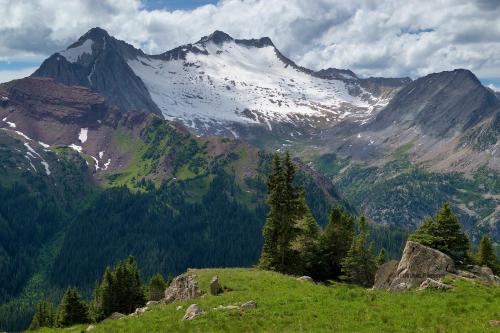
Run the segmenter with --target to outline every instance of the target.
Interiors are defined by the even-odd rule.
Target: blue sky
[[[48,56],[67,47],[92,27],[99,26],[105,29],[112,35],[142,49],[147,53],[157,54],[186,43],[194,42],[216,30],[222,30],[236,38],[251,38],[270,37],[281,52],[298,64],[314,70],[331,67],[352,69],[359,76],[410,77],[415,78],[435,72],[463,68],[473,71],[484,84],[500,89],[500,0],[421,0],[417,1],[397,0],[374,1],[370,0],[347,1],[343,0],[111,0],[77,0],[65,1],[62,7],[58,1],[26,0],[0,0],[0,83],[28,75]]]

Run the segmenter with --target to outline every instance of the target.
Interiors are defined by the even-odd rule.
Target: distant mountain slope
[[[111,104],[116,104],[124,111],[140,110],[163,114],[166,119],[178,119],[195,132],[239,136],[240,125],[264,127],[273,132],[273,126],[291,125],[295,130],[295,135],[304,135],[311,129],[330,127],[341,121],[365,122],[390,100],[394,92],[408,83],[410,79],[359,79],[351,71],[332,69],[315,72],[297,65],[280,53],[269,38],[251,39],[234,39],[219,30],[193,44],[183,45],[158,55],[150,55],[110,36],[102,29],[94,28],[65,50],[52,55],[32,76],[52,77],[64,84],[85,86],[105,96]]]

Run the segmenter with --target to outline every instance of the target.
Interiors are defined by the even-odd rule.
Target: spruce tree
[[[458,219],[452,211],[448,203],[445,203],[439,211],[435,219],[427,218],[419,229],[415,233],[411,235],[409,239],[438,250],[450,256],[456,263],[461,264],[465,263],[468,259],[469,243],[467,236],[463,233]]]
[[[305,202],[305,198],[302,198],[304,206],[306,207],[306,211],[303,217],[297,221],[296,226],[299,231],[296,238],[291,242],[291,247],[294,252],[294,257],[292,265],[293,274],[298,275],[304,275],[315,276],[318,264],[317,260],[319,248],[319,238],[321,231],[320,227],[309,208]]]
[[[384,248],[381,248],[381,249],[378,255],[377,254],[376,263],[378,267],[386,262],[386,253]]]
[[[160,273],[156,273],[158,274],[153,275],[150,280],[148,286],[148,299],[153,301],[157,301],[161,300],[164,296],[164,292],[167,286],[164,278]]]
[[[36,311],[33,318],[29,328],[31,330],[35,330],[44,327],[53,327],[55,323],[55,314],[53,304],[45,300],[41,300],[43,301],[38,302],[36,307]]]
[[[342,261],[342,272],[346,275],[347,281],[367,287],[372,286],[376,269],[376,262],[373,253],[373,243],[368,244],[368,232],[366,224],[365,217],[361,216],[359,220],[359,233],[353,240],[346,256]]]
[[[483,266],[487,266],[493,270],[496,274],[499,270],[499,264],[496,256],[494,250],[492,243],[488,235],[483,235],[483,236],[479,244],[478,249],[476,256],[476,260],[479,265]]]
[[[268,195],[267,202],[270,208],[263,230],[264,244],[259,265],[261,268],[279,271],[285,273],[293,273],[293,268],[294,252],[291,246],[292,242],[297,236],[300,231],[297,225],[298,220],[302,218],[306,212],[305,202],[303,199],[303,193],[302,189],[294,184],[295,173],[296,171],[295,167],[288,152],[286,152],[282,162],[277,154],[274,155],[272,166],[272,171],[268,179]]]
[[[338,277],[341,273],[341,262],[344,258],[349,250],[354,236],[354,223],[352,217],[343,211],[339,206],[335,206],[331,211],[329,221],[320,237],[319,246],[319,254],[318,258],[319,262],[317,273],[318,274],[317,278],[321,280],[334,279]]]
[[[64,294],[60,303],[57,318],[57,325],[61,327],[71,326],[71,325],[84,323],[88,322],[88,315],[87,308],[85,304],[82,300],[78,292],[75,288],[70,287]]]

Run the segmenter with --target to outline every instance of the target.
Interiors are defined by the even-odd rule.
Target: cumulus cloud
[[[129,42],[149,53],[159,53],[182,44],[193,42],[217,29],[222,30],[237,38],[247,38],[269,36],[283,53],[299,64],[314,69],[331,67],[349,68],[362,75],[387,76],[419,76],[438,71],[456,68],[469,68],[483,77],[498,77],[500,73],[500,8],[498,0],[423,0],[419,1],[391,0],[384,1],[370,0],[346,1],[342,0],[222,0],[214,5],[206,5],[190,10],[149,10],[138,0],[87,0],[75,1],[45,0],[0,0],[1,15],[0,28],[0,59],[41,58],[65,47],[93,26],[101,26],[118,38]]]

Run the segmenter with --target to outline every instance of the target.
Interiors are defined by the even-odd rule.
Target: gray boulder
[[[498,276],[494,275],[493,271],[488,267],[486,266],[478,266],[475,265],[468,267],[469,271],[479,280],[486,283],[491,284],[500,284],[500,279]]]
[[[183,320],[191,320],[203,314],[204,313],[200,307],[196,304],[191,304],[186,310],[185,314],[182,319]]]
[[[171,303],[177,300],[188,300],[193,299],[198,297],[202,294],[199,289],[196,277],[192,275],[187,274],[175,277],[169,287],[165,291],[165,296],[164,303]]]
[[[105,319],[103,321],[117,320],[125,317],[125,315],[121,313],[117,312],[115,312],[113,313]]]
[[[434,280],[430,278],[428,278],[420,285],[419,290],[431,289],[438,290],[447,290],[452,289],[452,286],[445,284],[439,281]]]
[[[405,246],[401,259],[398,264],[394,279],[390,282],[389,290],[394,291],[403,291],[409,289],[418,287],[428,278],[435,279],[439,279],[451,273],[455,273],[455,268],[453,260],[447,255],[439,251],[412,241],[408,241]]]
[[[255,308],[257,307],[257,303],[255,301],[251,300],[252,301],[249,301],[245,303],[240,306],[241,310],[243,310],[243,311],[251,308]]]
[[[307,282],[314,283],[314,281],[311,277],[307,276],[300,276],[302,277],[298,277],[297,280],[303,282]]]
[[[221,286],[219,281],[218,276],[214,276],[211,280],[210,285],[210,294],[213,295],[217,295],[221,293],[222,293],[223,290]]]
[[[389,288],[393,279],[394,279],[399,262],[394,260],[392,260],[383,264],[378,268],[375,276],[375,280],[373,288],[378,289],[385,289]]]

